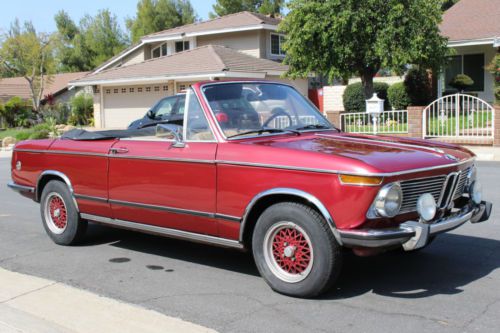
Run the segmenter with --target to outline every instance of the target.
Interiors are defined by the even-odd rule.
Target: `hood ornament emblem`
[[[459,158],[456,157],[450,154],[445,154],[444,157],[448,159],[456,162],[459,161]]]

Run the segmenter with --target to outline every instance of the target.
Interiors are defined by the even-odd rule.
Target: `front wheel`
[[[51,180],[44,188],[41,196],[40,207],[43,224],[47,234],[56,244],[63,245],[73,245],[82,239],[87,227],[87,222],[81,219],[68,187],[61,181]]]
[[[252,242],[253,252],[257,267],[261,275],[274,291],[284,294],[297,297],[314,297],[328,290],[333,284],[339,275],[342,264],[342,254],[341,247],[335,239],[327,223],[314,209],[302,204],[291,202],[285,202],[273,205],[264,211],[258,220],[254,232]]]

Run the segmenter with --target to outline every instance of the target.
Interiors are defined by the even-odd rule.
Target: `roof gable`
[[[500,37],[500,4],[499,0],[461,0],[444,13],[443,17],[443,21],[440,26],[441,34],[446,37],[451,41],[486,39],[491,38]]]

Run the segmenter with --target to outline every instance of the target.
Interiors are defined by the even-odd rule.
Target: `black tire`
[[[342,248],[335,239],[332,232],[326,222],[317,211],[305,205],[292,202],[283,202],[271,206],[264,211],[257,221],[252,238],[252,244],[254,259],[261,275],[273,290],[286,295],[305,298],[318,296],[331,288],[338,277],[342,267]],[[294,238],[283,238],[288,232],[298,236],[299,243],[295,242]],[[282,239],[292,239],[291,243],[300,244],[298,249]],[[290,266],[286,266],[285,261],[293,260]],[[295,265],[302,265],[297,270]]]
[[[66,184],[60,181],[52,180],[47,183],[42,192],[40,203],[40,210],[44,228],[49,237],[57,244],[62,245],[73,245],[79,242],[84,235],[87,228],[87,221],[81,219],[73,198]]]

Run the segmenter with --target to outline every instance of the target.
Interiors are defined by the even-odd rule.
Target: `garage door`
[[[138,86],[116,87],[107,87],[103,88],[104,98],[104,128],[125,128],[133,121],[143,117],[146,112],[160,99],[166,96],[172,95],[172,91],[166,83],[159,85]]]

